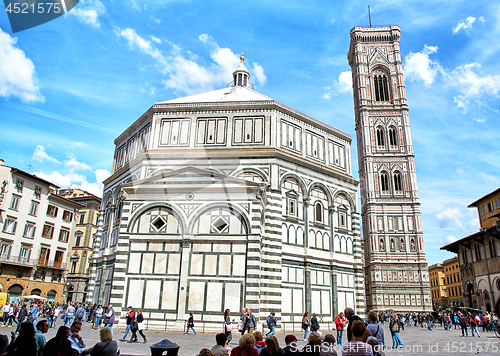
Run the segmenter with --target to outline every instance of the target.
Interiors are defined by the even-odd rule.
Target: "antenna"
[[[368,5],[369,22],[371,28],[372,27],[371,16],[370,9],[370,5]]]

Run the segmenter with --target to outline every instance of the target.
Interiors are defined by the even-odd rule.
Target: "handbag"
[[[145,326],[143,322],[137,323],[138,325],[138,330],[145,330]]]
[[[243,322],[242,320],[239,320],[237,328],[239,332],[243,331],[244,327]]]
[[[233,326],[230,322],[230,324],[225,324],[226,331],[230,331],[229,332],[233,330]]]
[[[133,321],[132,321],[130,325],[130,329],[133,333],[136,332],[137,332],[138,328],[138,324],[135,320]]]

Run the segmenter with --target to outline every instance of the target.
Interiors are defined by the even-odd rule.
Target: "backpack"
[[[394,332],[398,332],[399,330],[399,324],[396,322],[395,321],[391,328],[391,331]]]
[[[271,323],[270,325],[271,317],[272,316],[268,316],[267,321],[267,326],[270,330],[271,328]]]

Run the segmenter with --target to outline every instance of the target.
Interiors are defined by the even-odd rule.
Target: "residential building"
[[[332,323],[337,313],[348,306],[364,313],[363,261],[357,202],[357,181],[352,177],[350,148],[351,138],[348,134],[251,89],[250,75],[242,61],[235,72],[231,86],[213,91],[156,103],[142,115],[115,140],[116,147],[111,176],[105,180],[95,251],[92,257],[90,292],[93,303],[112,304],[118,316],[129,305],[142,309],[150,328],[182,330],[190,312],[204,330],[221,330],[221,316],[226,308],[236,315],[241,307],[251,308],[259,324],[275,311],[279,327],[300,328],[303,312],[314,311],[323,321]]]
[[[411,134],[400,47],[401,30],[398,26],[382,27],[354,27],[350,32],[351,40],[348,58],[352,73],[360,187],[365,267],[366,308],[381,311],[389,309],[403,312],[410,311],[418,312],[432,310],[432,303],[426,259],[415,163]]]
[[[76,218],[76,227],[70,243],[71,250],[67,255],[68,270],[67,277],[67,301],[80,302],[86,302],[89,282],[90,268],[89,260],[92,254],[95,235],[97,228],[97,223],[101,199],[93,194],[83,190],[75,188],[58,190],[57,194],[71,201],[76,202],[82,205]]]
[[[458,257],[453,257],[442,262],[442,264],[446,286],[447,293],[448,307],[462,307],[464,306],[462,290],[462,285]]]
[[[446,282],[443,265],[439,263],[432,265],[428,267],[429,274],[431,295],[432,297],[433,310],[437,310],[446,309],[448,306],[447,290],[445,280]]]
[[[476,208],[478,213],[480,224],[480,230],[477,232],[442,247],[441,249],[456,253],[458,257],[461,279],[461,290],[465,307],[479,308],[484,311],[490,311],[500,307],[500,202],[500,188],[477,200],[468,206]]]
[[[39,295],[50,301],[63,301],[66,266],[66,259],[69,248],[69,241],[74,232],[75,226],[75,216],[82,205],[68,200],[55,194],[55,190],[59,187],[54,184],[22,170],[4,165],[4,161],[0,159],[0,180],[1,184],[0,199],[0,290],[10,293],[10,299],[16,301],[26,295]]]

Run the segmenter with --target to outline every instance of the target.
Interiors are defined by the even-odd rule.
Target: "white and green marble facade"
[[[348,306],[364,311],[364,283],[363,260],[356,192],[358,183],[351,177],[350,136],[343,132],[243,86],[235,86],[226,89],[155,104],[117,139],[113,173],[105,182],[103,202],[92,262],[90,292],[94,302],[113,305],[119,315],[128,305],[143,309],[149,327],[181,330],[190,312],[194,314],[196,327],[220,331],[223,311],[228,307],[236,320],[242,307],[250,308],[262,323],[271,310],[276,312],[279,327],[298,328],[304,311],[315,312],[325,323],[333,320],[338,311]]]

